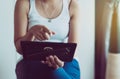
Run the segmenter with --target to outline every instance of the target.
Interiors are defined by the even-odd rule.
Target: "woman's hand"
[[[27,32],[33,35],[36,39],[41,40],[48,40],[51,36],[55,34],[54,32],[50,30],[46,27],[42,25],[36,25],[34,26]]]
[[[50,67],[53,67],[54,69],[58,69],[59,67],[63,67],[64,66],[64,62],[60,60],[57,56],[53,56],[51,55],[48,57],[46,57],[46,61],[40,61],[44,64],[46,64]]]

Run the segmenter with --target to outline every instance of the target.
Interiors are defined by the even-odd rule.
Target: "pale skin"
[[[28,30],[28,20],[29,4],[29,0],[17,0],[16,7],[15,5],[14,20],[14,41],[16,48],[16,49],[18,52],[18,53],[22,54],[20,45],[20,41],[34,41],[34,39],[43,40],[48,40],[51,36],[55,34],[55,32],[47,28],[46,26],[42,25],[36,25]],[[80,22],[79,18],[80,12],[79,8],[79,4],[78,4],[77,0],[72,0],[71,4],[69,8],[70,18],[71,18],[70,21],[70,29],[68,41],[70,43],[78,43],[79,39],[78,41],[78,34],[79,20]],[[57,68],[62,67],[64,66],[64,62],[60,60],[57,56],[51,56],[53,55],[46,57],[46,61],[40,61],[44,64],[47,64],[49,66],[54,68],[55,69],[59,69]],[[56,2],[58,0],[42,0],[46,3],[44,4],[48,4],[52,7],[50,8],[46,8],[49,9],[49,12],[53,12],[52,11],[54,7],[55,6],[60,4]],[[61,10],[61,7],[57,13],[56,11],[56,15],[49,17],[46,15],[45,15],[44,11],[40,13],[43,16],[48,18],[52,18],[57,17]],[[39,1],[41,0],[36,0],[36,7],[42,8],[39,5]],[[38,11],[39,13],[39,10]]]

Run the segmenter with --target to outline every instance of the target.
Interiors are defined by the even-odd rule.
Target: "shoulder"
[[[77,13],[79,13],[80,9],[80,7],[79,0],[71,0],[70,5],[70,14],[73,15]]]
[[[18,10],[22,11],[20,10],[28,12],[29,10],[29,0],[17,0],[15,6],[15,8],[18,12]]]
[[[79,0],[71,0],[70,4],[70,8],[78,8],[79,6]]]

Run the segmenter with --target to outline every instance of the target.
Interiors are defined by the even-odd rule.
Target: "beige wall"
[[[96,76],[96,79],[105,79],[106,65],[107,60],[106,60],[107,58],[109,43],[110,28],[111,26],[112,10],[112,4],[108,3],[108,1],[111,1],[109,0],[96,0],[96,22],[95,26],[96,30],[95,33],[96,31],[96,46],[95,51],[96,49],[95,54],[96,54],[95,58],[96,56],[95,62],[96,60],[95,64],[96,62],[96,74],[95,72]],[[110,0],[112,1],[114,1],[114,0]]]

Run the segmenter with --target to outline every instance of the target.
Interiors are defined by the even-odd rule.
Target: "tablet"
[[[45,60],[47,56],[54,55],[56,55],[59,59],[63,61],[68,62],[72,61],[73,57],[74,56],[77,44],[75,43],[65,43],[51,42],[40,42],[26,41],[21,41],[21,46],[23,54],[23,58],[26,60],[30,60],[37,61]]]

